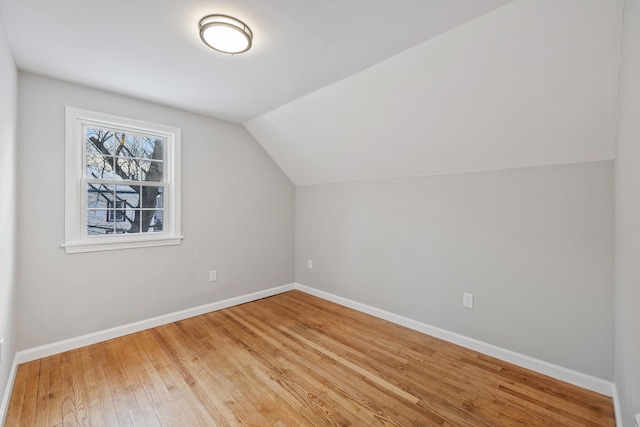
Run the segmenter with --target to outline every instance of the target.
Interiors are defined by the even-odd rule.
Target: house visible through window
[[[67,135],[66,240],[64,246],[68,252],[77,252],[172,244],[180,243],[179,204],[179,129],[75,109],[67,107]]]

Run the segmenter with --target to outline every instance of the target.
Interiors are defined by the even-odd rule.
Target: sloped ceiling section
[[[339,82],[305,96],[245,123],[245,127],[251,132],[295,184],[300,185],[379,179],[612,159],[615,155],[615,130],[622,2],[598,0],[520,0],[505,6]]]

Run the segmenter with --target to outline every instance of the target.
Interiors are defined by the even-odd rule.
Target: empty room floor
[[[606,397],[298,291],[290,292],[192,318],[27,363],[19,366],[5,426],[133,426],[142,425],[161,426],[456,426],[615,426],[612,399]]]

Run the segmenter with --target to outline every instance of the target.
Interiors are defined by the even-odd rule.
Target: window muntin
[[[179,129],[136,121],[67,107],[67,210],[64,248],[69,252],[79,252],[180,243],[179,174]]]

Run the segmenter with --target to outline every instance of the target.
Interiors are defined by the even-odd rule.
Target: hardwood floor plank
[[[62,359],[60,353],[49,358],[50,362],[50,375],[49,390],[45,390],[48,396],[48,409],[43,426],[57,426],[62,425],[63,414],[62,413],[62,396],[61,361]]]
[[[160,357],[156,352],[161,350],[153,347],[155,343],[152,338],[150,332],[146,331],[143,333],[127,336],[125,342],[132,353],[137,357],[135,367],[137,371],[142,371],[139,378],[144,378],[142,381],[154,408],[154,411],[161,425],[171,425],[172,420],[184,418],[185,422],[195,422],[196,418],[192,416],[190,407],[191,403],[185,401],[184,397],[177,387],[173,386],[170,378],[162,377],[161,372],[156,369]],[[165,402],[174,402],[168,406]],[[188,416],[184,416],[185,412]]]
[[[129,408],[130,417],[135,425],[140,425],[159,426],[160,424],[157,418],[155,409],[150,400],[150,394],[144,386],[143,382],[146,378],[145,374],[141,371],[137,369],[138,361],[135,352],[131,350],[130,341],[130,335],[121,340],[112,340],[111,344],[119,344],[115,351],[118,356],[123,370],[123,374],[127,381],[131,390],[132,396],[136,402],[137,408]]]
[[[51,359],[47,358],[40,361],[39,382],[37,392],[37,398],[35,416],[35,425],[47,425],[46,419],[49,414],[49,410],[48,406],[49,402],[49,391],[51,388],[51,374],[50,369]]]
[[[69,351],[61,354],[61,363],[60,368],[62,389],[61,387],[62,399],[62,422],[65,426],[69,425],[74,426],[78,424],[76,418],[75,397],[73,387],[73,379],[72,368],[70,360],[71,355]]]
[[[28,363],[19,366],[5,426],[218,426],[271,426],[284,427],[311,426],[610,426],[615,425],[612,402],[609,398],[353,310],[298,291],[291,292],[199,316]]]
[[[31,362],[20,365],[17,372],[11,397],[10,399],[9,408],[5,421],[6,425],[10,426],[13,425],[22,425],[22,416],[24,409],[24,403],[26,392],[30,363],[35,363]]]
[[[137,408],[137,401],[131,396],[131,387],[125,376],[117,353],[119,349],[112,342],[116,340],[111,340],[104,343],[103,350],[98,356],[99,362],[103,369],[108,380],[109,393],[114,410],[118,425],[123,426],[133,426],[133,422],[130,411]]]
[[[92,424],[99,425],[101,421],[105,426],[118,425],[117,417],[109,382],[110,380],[110,371],[105,369],[103,365],[103,354],[107,351],[105,342],[84,348],[86,351],[85,359],[87,359],[85,363],[91,364],[89,368],[95,377],[96,395],[97,402],[91,402],[98,408],[95,408],[96,412],[102,415],[102,419],[92,420]]]
[[[132,335],[123,337],[122,342],[127,350],[119,353],[122,362],[125,367],[127,378],[133,378],[140,384],[136,391],[136,397],[140,403],[142,400],[147,416],[147,423],[150,425],[165,425],[172,419],[172,415],[178,416],[178,413],[173,414],[168,412],[172,406],[163,405],[163,401],[171,399],[164,386],[158,386],[158,382],[150,377],[156,372],[145,368],[150,362],[144,353],[140,352],[135,339]]]
[[[90,406],[89,393],[89,384],[86,377],[91,372],[87,372],[82,369],[81,353],[86,350],[74,350],[69,353],[72,372],[75,414],[76,422],[80,425],[90,425],[91,416],[89,406]]]
[[[95,424],[100,420],[105,421],[105,415],[103,412],[103,405],[101,401],[101,397],[99,392],[100,386],[97,379],[94,352],[90,346],[75,353],[75,357],[71,358],[74,366],[74,376],[81,378],[85,386],[87,406],[87,418],[90,424]]]
[[[157,372],[159,377],[170,394],[171,398],[170,402],[177,403],[176,408],[179,412],[185,425],[190,425],[197,426],[204,425],[211,420],[207,413],[196,401],[189,386],[185,381],[180,371],[180,366],[176,367],[167,355],[170,350],[165,348],[165,342],[158,336],[158,332],[162,327],[136,334],[136,339],[142,339],[142,346],[145,350],[153,367]]]

